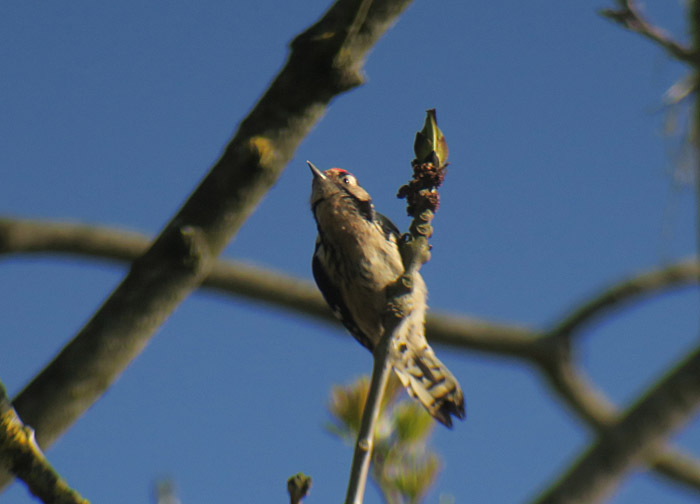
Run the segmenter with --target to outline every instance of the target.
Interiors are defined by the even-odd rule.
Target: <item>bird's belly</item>
[[[346,287],[344,295],[348,308],[361,331],[375,344],[379,341],[383,330],[382,319],[386,306],[386,287],[396,281],[403,272],[403,264],[397,264],[394,258],[383,254],[379,250],[371,254],[362,254],[362,259],[354,264],[355,270],[351,276],[351,281]]]

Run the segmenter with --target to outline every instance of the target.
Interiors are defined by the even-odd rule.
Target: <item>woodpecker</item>
[[[390,220],[375,210],[370,196],[358,183],[355,177],[344,169],[334,168],[322,172],[311,163],[307,162],[313,174],[311,207],[317,226],[318,232],[312,264],[314,278],[326,302],[348,331],[365,347],[373,352],[383,333],[382,321],[387,302],[386,288],[397,280],[405,271],[398,247],[400,232]],[[413,279],[412,298],[412,310],[400,326],[390,345],[389,357],[392,368],[410,395],[418,400],[434,418],[448,427],[452,426],[452,414],[462,420],[465,416],[463,393],[456,379],[437,358],[425,337],[424,324],[427,292],[423,278],[416,272]]]

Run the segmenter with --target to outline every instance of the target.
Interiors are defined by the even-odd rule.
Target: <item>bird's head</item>
[[[332,168],[323,172],[316,167],[312,163],[307,161],[313,175],[311,198],[312,209],[316,214],[316,210],[322,203],[330,203],[332,207],[355,207],[367,220],[372,220],[373,214],[373,207],[371,197],[358,183],[356,178],[346,170],[339,168]]]

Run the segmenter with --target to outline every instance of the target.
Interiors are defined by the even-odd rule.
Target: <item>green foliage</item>
[[[329,403],[329,410],[332,416],[332,422],[327,426],[328,430],[342,439],[354,443],[356,437],[360,427],[362,415],[369,389],[370,380],[368,376],[362,376],[349,386],[337,385],[333,386]],[[386,414],[387,410],[395,401],[402,387],[398,379],[392,376],[388,383],[382,402],[375,438],[382,438],[386,437],[390,427],[389,418]]]
[[[413,401],[400,401],[394,408],[394,423],[397,437],[400,442],[410,443],[423,441],[428,437],[434,426],[434,420],[425,410],[421,405]]]
[[[433,453],[424,453],[418,454],[414,451],[396,460],[401,464],[395,476],[387,480],[385,484],[394,487],[406,498],[406,502],[413,504],[421,502],[423,496],[434,482],[439,470],[440,464],[438,456]]]
[[[371,477],[380,490],[388,504],[418,504],[435,481],[440,468],[440,458],[426,446],[436,422],[421,406],[409,398],[398,400],[402,389],[400,382],[392,375],[387,386],[375,435],[375,443],[372,456]],[[328,426],[329,431],[346,442],[354,443],[361,421],[362,413],[369,386],[369,378],[363,375],[350,385],[337,385],[332,388],[329,405],[332,421]]]

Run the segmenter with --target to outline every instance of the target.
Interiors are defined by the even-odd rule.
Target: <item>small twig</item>
[[[414,148],[417,157],[412,163],[414,173],[412,181],[400,189],[398,197],[407,199],[409,215],[413,217],[409,233],[399,245],[404,267],[404,274],[392,285],[387,288],[387,309],[383,319],[384,333],[374,351],[374,361],[372,377],[355,448],[345,504],[362,504],[372,453],[375,428],[381,407],[382,399],[391,368],[388,362],[390,344],[411,311],[411,294],[413,283],[413,276],[430,257],[428,239],[432,234],[431,222],[439,204],[437,189],[443,180],[447,147],[442,133],[437,127],[435,109],[429,110],[424,129],[418,133]]]
[[[653,25],[645,19],[635,1],[633,0],[617,0],[618,9],[604,9],[600,11],[601,15],[621,25],[627,29],[640,34],[658,44],[671,54],[677,60],[693,65],[696,57],[694,51],[678,42],[674,40],[662,29]]]
[[[23,424],[10,402],[3,384],[0,382],[0,465],[25,482],[31,493],[46,503],[57,504],[88,504],[87,500],[83,498],[65,482],[47,460],[36,442],[33,430]]]
[[[346,495],[345,504],[361,504],[364,495],[373,448],[375,427],[380,413],[383,395],[392,369],[388,364],[389,346],[394,332],[387,330],[374,350],[374,356],[373,369],[367,399],[363,411],[362,419],[355,446],[348,487]]]

